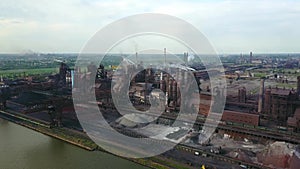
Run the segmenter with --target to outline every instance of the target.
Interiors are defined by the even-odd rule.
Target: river
[[[96,168],[103,169],[145,169],[147,168],[127,160],[99,151],[88,151],[61,141],[31,130],[22,126],[0,119],[0,169],[92,169]]]

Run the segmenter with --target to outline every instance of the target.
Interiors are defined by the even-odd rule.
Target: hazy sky
[[[230,1],[222,0],[208,0],[202,1],[198,0],[184,1],[172,0],[168,1],[138,0],[105,1],[99,0],[64,0],[60,1],[40,0],[1,0],[0,5],[0,53],[13,52],[21,53],[30,51],[39,52],[78,52],[92,35],[104,26],[116,20],[130,15],[148,12],[160,13],[172,15],[185,20],[197,27],[209,40],[216,49],[218,53],[248,53],[252,51],[256,53],[283,52],[300,52],[300,1],[292,0],[274,0],[270,1],[254,0],[249,1],[235,0]]]

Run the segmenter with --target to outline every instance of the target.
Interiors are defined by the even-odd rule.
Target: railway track
[[[265,138],[273,140],[284,141],[290,143],[296,144],[300,144],[300,134],[291,132],[286,132],[277,130],[273,130],[263,127],[257,126],[259,127],[251,126],[247,127],[241,124],[241,126],[237,126],[225,124],[223,123],[219,123],[217,127],[217,129],[239,133],[258,137]],[[155,116],[156,118],[165,119],[169,120],[170,122],[171,123],[175,121],[177,117],[175,114],[168,113],[170,114],[163,113],[162,115],[158,116],[148,113],[144,113],[151,116]],[[201,127],[205,124],[205,119],[203,118],[198,118],[194,124],[198,126]],[[209,124],[209,120],[205,125],[209,127],[213,127],[215,126]],[[139,112],[128,109],[126,109],[132,113],[141,113]],[[123,107],[124,111],[127,107]],[[182,121],[185,122],[191,122],[189,121]]]

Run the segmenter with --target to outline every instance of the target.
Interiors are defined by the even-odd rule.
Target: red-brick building
[[[264,111],[265,115],[271,119],[280,123],[286,123],[287,119],[294,113],[296,105],[295,106],[294,101],[298,100],[298,95],[296,90],[285,89],[283,88],[279,88],[275,87],[277,88],[268,88],[265,90],[264,105]]]
[[[251,125],[258,126],[259,124],[259,115],[257,114],[253,114],[249,113],[241,112],[234,111],[224,110],[222,117],[222,121],[238,123]]]

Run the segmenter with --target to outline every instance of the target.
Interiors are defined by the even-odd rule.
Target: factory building
[[[259,124],[259,116],[258,114],[254,114],[242,112],[234,111],[224,110],[221,121],[230,122],[244,124],[256,126],[260,125]]]
[[[291,116],[294,112],[296,106],[293,102],[298,99],[298,95],[296,91],[294,90],[279,88],[275,87],[277,88],[267,88],[265,92],[265,94],[264,111],[266,115],[271,118],[271,120],[277,121],[281,123],[286,122],[289,116]]]
[[[257,112],[272,121],[274,121],[281,125],[286,125],[288,118],[288,117],[292,117],[298,105],[299,105],[297,101],[299,100],[300,86],[300,79],[298,76],[297,86],[297,90],[292,89],[280,88],[276,87],[272,88],[269,85],[266,89],[264,85],[265,79],[261,79],[260,89],[258,97],[258,107]]]

